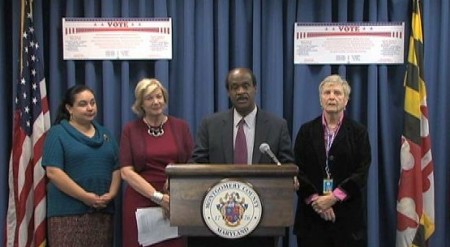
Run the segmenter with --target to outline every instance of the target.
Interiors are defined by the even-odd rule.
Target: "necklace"
[[[164,134],[164,130],[163,127],[166,121],[167,121],[167,117],[166,116],[159,126],[155,127],[151,126],[144,117],[143,120],[146,124],[148,128],[148,129],[147,133],[152,136],[157,137],[159,137],[163,135]]]

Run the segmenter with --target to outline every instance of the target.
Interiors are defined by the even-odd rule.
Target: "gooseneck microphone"
[[[270,146],[266,143],[262,143],[259,148],[260,152],[268,155],[277,165],[281,165],[281,164],[277,158],[273,153],[270,148]]]

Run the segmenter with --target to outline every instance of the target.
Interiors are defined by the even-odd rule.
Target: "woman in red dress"
[[[185,121],[165,114],[168,98],[168,92],[157,79],[142,79],[135,88],[135,102],[131,109],[140,117],[126,124],[122,133],[120,145],[120,161],[122,178],[127,182],[123,203],[123,247],[139,247],[137,225],[135,212],[137,208],[156,207],[162,207],[162,211],[168,212],[170,196],[165,188],[166,179],[165,168],[169,163],[186,163],[190,157],[193,147],[193,140],[188,125]],[[183,247],[187,246],[185,237],[180,237],[163,241],[150,246],[165,247]]]

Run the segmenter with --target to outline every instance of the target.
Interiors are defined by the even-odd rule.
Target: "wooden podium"
[[[170,221],[172,226],[178,226],[180,235],[189,236],[214,236],[214,234],[206,225],[203,220],[202,211],[203,200],[209,189],[210,188],[224,179],[231,179],[249,183],[259,196],[262,206],[262,215],[259,223],[253,232],[247,236],[283,236],[285,233],[285,227],[293,226],[294,220],[294,199],[295,193],[293,183],[293,177],[298,173],[298,167],[292,164],[288,164],[279,166],[272,164],[238,165],[220,164],[204,165],[194,164],[171,164],[166,167],[166,172],[169,178],[170,198]]]

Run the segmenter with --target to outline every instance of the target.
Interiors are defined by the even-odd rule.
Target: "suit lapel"
[[[224,117],[222,121],[222,125],[223,124],[219,130],[222,134],[222,145],[225,159],[225,163],[230,163],[231,165],[234,161],[233,160],[234,149],[233,148],[233,109],[231,109]]]
[[[258,108],[256,116],[255,127],[255,135],[253,151],[252,159],[252,163],[255,164],[260,163],[261,161],[262,154],[259,150],[259,146],[264,142],[267,140],[267,135],[268,131],[266,123],[267,123],[267,119],[265,117],[264,113]]]
[[[313,142],[314,149],[317,153],[319,158],[319,161],[322,166],[325,166],[326,158],[326,154],[324,137],[324,133],[321,118],[317,118],[314,124],[313,130],[312,137],[320,137],[318,138],[312,138]]]
[[[338,144],[342,142],[345,140],[345,136],[347,136],[346,132],[348,131],[347,128],[348,126],[346,121],[345,120],[345,116],[342,120],[341,126],[340,126],[337,134],[334,140],[330,149],[330,153],[331,151],[342,145]]]

